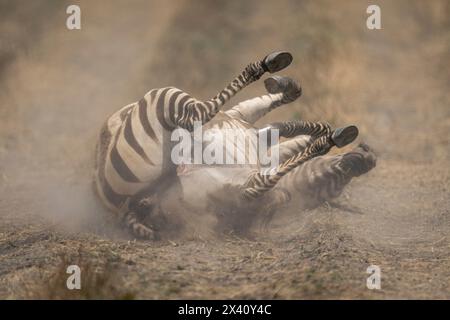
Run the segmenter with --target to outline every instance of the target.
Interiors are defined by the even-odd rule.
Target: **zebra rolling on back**
[[[167,190],[180,182],[176,174],[182,172],[170,159],[171,148],[170,135],[176,128],[182,128],[191,132],[194,128],[194,121],[200,121],[207,130],[229,127],[245,134],[245,129],[253,128],[254,122],[273,109],[296,100],[301,94],[301,89],[292,79],[275,76],[266,79],[265,84],[270,94],[242,102],[225,113],[219,109],[237,92],[252,82],[258,79],[266,72],[276,72],[288,66],[292,60],[292,56],[285,52],[276,52],[255,63],[249,64],[245,70],[213,99],[203,102],[174,87],[150,90],[140,101],[124,107],[112,115],[102,128],[97,146],[97,153],[95,179],[97,192],[106,206],[117,213],[123,223],[136,237],[151,239],[156,237],[154,226],[144,223],[145,218],[152,218],[159,210],[159,202]],[[264,210],[272,212],[287,202],[296,192],[289,187],[282,187],[282,182],[288,179],[298,168],[312,160],[327,153],[333,146],[342,147],[352,142],[359,133],[355,125],[332,130],[328,124],[300,121],[270,125],[262,130],[278,129],[281,135],[288,138],[306,134],[311,137],[309,143],[303,148],[289,149],[286,142],[279,145],[283,151],[291,150],[291,154],[282,151],[282,163],[271,169],[271,175],[264,174],[253,166],[245,166],[238,168],[206,168],[196,171],[197,178],[206,172],[212,173],[215,178],[204,180],[201,184],[207,186],[209,199],[213,201],[219,210],[224,210],[231,216],[245,212],[257,212]],[[238,179],[234,181],[228,179],[230,174]],[[181,173],[181,183],[186,180]],[[188,202],[193,199],[186,196]],[[191,175],[188,180],[193,180]]]
[[[192,131],[195,120],[205,124],[214,117],[225,103],[238,92],[251,83],[257,80],[266,72],[273,73],[285,68],[292,62],[292,56],[286,52],[274,52],[263,59],[248,65],[243,72],[213,98],[206,101],[200,101],[179,89],[172,87],[151,90],[139,101],[126,106],[111,115],[102,128],[97,142],[95,170],[94,178],[97,192],[105,206],[118,214],[121,221],[135,236],[142,238],[154,238],[155,234],[151,227],[143,224],[139,212],[146,211],[150,212],[158,206],[158,198],[152,196],[164,191],[170,185],[176,169],[170,160],[170,134],[175,128],[180,127]]]

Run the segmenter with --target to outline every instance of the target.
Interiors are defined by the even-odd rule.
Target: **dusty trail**
[[[232,3],[175,3],[155,10],[151,3],[138,1],[132,9],[127,2],[118,1],[107,10],[97,2],[83,3],[86,12],[85,33],[69,33],[57,26],[64,20],[64,11],[59,11],[44,27],[36,41],[24,40],[25,49],[12,60],[0,80],[2,84],[0,115],[6,119],[0,133],[0,298],[53,297],[81,297],[59,287],[65,276],[60,257],[97,269],[106,279],[107,286],[92,289],[96,296],[120,298],[450,298],[450,171],[449,167],[450,99],[447,88],[449,74],[443,63],[449,52],[444,40],[450,28],[441,22],[442,16],[418,6],[417,11],[408,11],[406,2],[383,2],[383,30],[376,33],[361,29],[359,16],[365,12],[366,3],[356,1],[338,10],[332,2],[285,1],[282,6],[271,2],[246,3],[243,7]],[[327,120],[335,124],[354,122],[361,126],[362,138],[377,150],[379,157],[377,169],[351,183],[343,196],[333,203],[305,212],[286,212],[277,216],[268,230],[256,228],[247,240],[231,236],[199,235],[158,242],[134,242],[107,226],[89,188],[91,155],[95,135],[106,114],[135,99],[152,87],[176,85],[200,97],[208,97],[233,76],[237,67],[273,47],[291,49],[298,60],[286,73],[302,80],[305,94],[301,101],[271,114],[271,121],[296,117]],[[383,290],[373,291],[366,289],[366,268],[372,264],[381,266]],[[262,86],[254,85],[240,95],[241,99],[262,93]],[[50,278],[58,283],[53,287],[44,283]],[[436,25],[426,22],[436,17]],[[442,7],[443,16],[450,9]]]

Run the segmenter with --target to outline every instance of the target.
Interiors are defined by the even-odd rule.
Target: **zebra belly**
[[[238,168],[222,167],[221,168],[215,167],[205,167],[201,168],[195,168],[179,176],[182,187],[184,200],[194,207],[200,209],[204,209],[208,202],[208,195],[223,191],[224,184],[242,185],[246,180],[251,171],[251,168],[242,167]]]

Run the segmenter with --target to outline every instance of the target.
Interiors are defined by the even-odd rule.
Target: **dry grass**
[[[33,282],[24,283],[25,292],[24,299],[54,300],[83,299],[90,299],[127,300],[135,298],[135,294],[131,291],[124,290],[120,285],[118,276],[117,265],[109,261],[94,262],[90,256],[80,247],[77,254],[73,256],[66,254],[60,254],[59,259],[61,261],[49,270],[43,269],[38,269],[38,275]],[[77,289],[69,290],[66,283],[69,276],[66,268],[71,265],[76,265],[80,267],[81,273],[81,289]]]

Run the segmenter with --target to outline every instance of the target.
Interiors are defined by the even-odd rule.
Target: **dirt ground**
[[[42,0],[33,2],[0,0],[0,118],[0,298],[75,298],[168,299],[188,298],[325,299],[450,299],[450,95],[448,88],[450,77],[450,4],[446,1],[379,1],[382,12],[382,30],[368,31],[365,25],[367,2],[297,1],[174,1],[169,5],[162,2],[140,1],[78,1],[82,10],[82,31],[68,31],[65,27],[67,1]],[[368,174],[353,180],[341,197],[314,210],[280,212],[268,228],[256,227],[247,238],[201,232],[193,228],[190,232],[159,241],[134,241],[115,228],[92,192],[91,183],[95,137],[107,115],[140,97],[151,88],[174,85],[200,97],[211,97],[247,63],[275,49],[290,50],[295,62],[283,73],[301,81],[304,94],[299,101],[267,115],[260,123],[285,119],[327,120],[335,126],[353,122],[359,126],[362,139],[374,148],[378,156],[377,167]],[[83,291],[67,291],[65,266],[76,263],[82,267]],[[367,268],[370,264],[381,267],[381,291],[366,288]],[[263,94],[263,85],[259,83],[248,88],[231,102]]]

